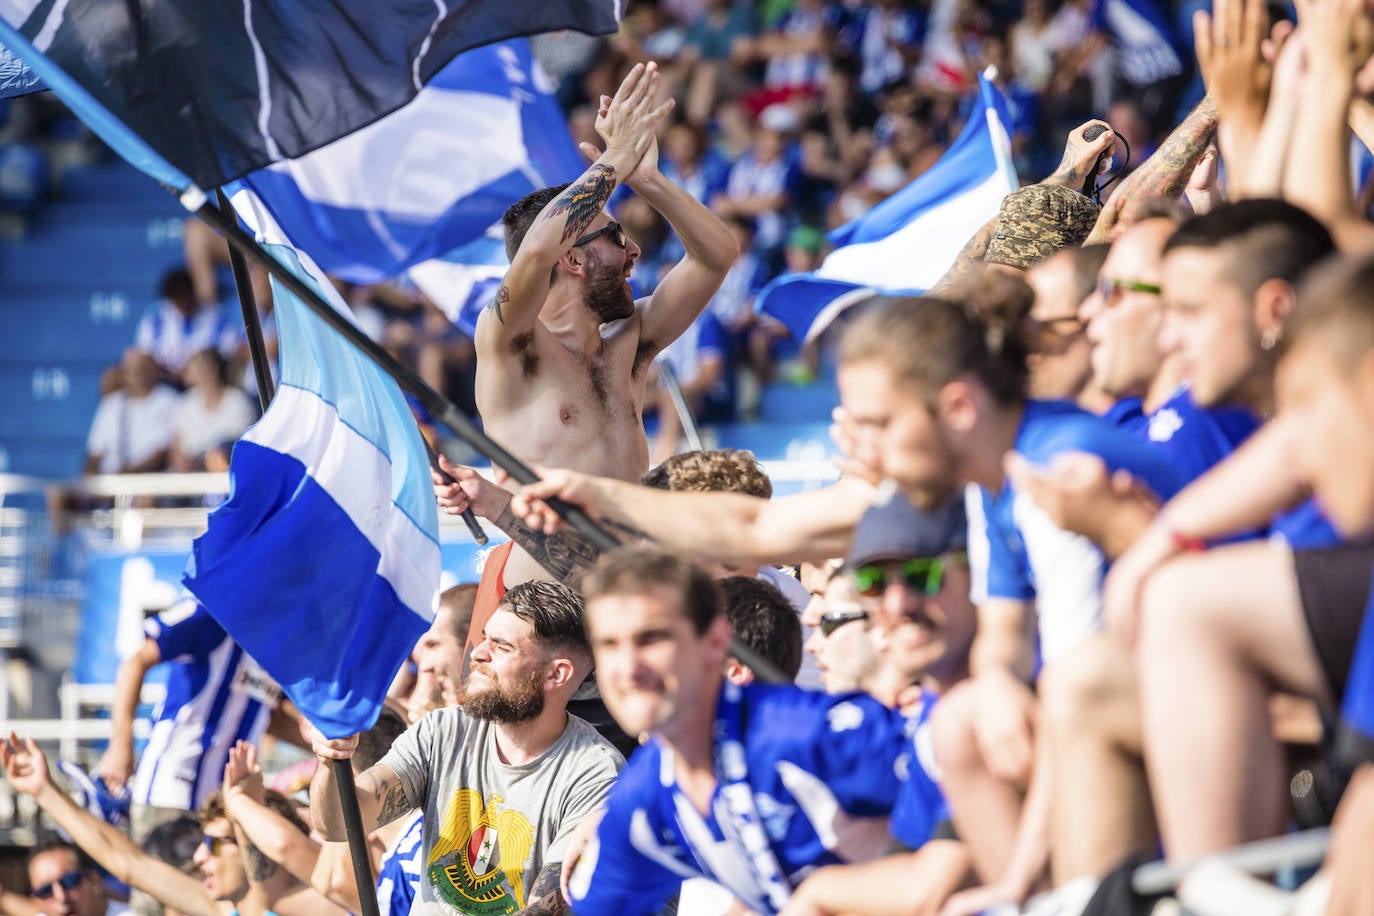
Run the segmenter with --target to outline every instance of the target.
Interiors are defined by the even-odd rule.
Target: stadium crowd
[[[123,883],[140,912],[283,914],[354,912],[375,892],[383,912],[820,914],[1135,913],[1176,894],[1190,913],[1374,912],[1374,623],[1368,623],[1374,534],[1374,235],[1352,183],[1350,132],[1370,144],[1374,17],[1359,0],[1299,0],[1296,21],[1272,21],[1263,0],[1220,0],[1192,21],[1206,95],[1172,128],[1102,204],[1083,193],[1132,121],[1080,119],[1071,91],[1082,82],[1087,106],[1111,100],[1083,5],[1027,9],[1006,43],[990,8],[797,2],[788,8],[658,3],[634,10],[607,57],[591,41],[556,35],[545,62],[562,81],[593,163],[576,181],[516,201],[503,220],[511,266],[472,340],[474,405],[494,437],[541,470],[541,482],[509,489],[444,459],[433,487],[445,512],[475,511],[512,537],[488,556],[479,581],[448,589],[374,728],[328,740],[194,601],[149,621],[144,647],[120,667],[112,742],[96,771],[106,790],[129,785],[128,834],[74,799],[35,742],[12,734],[0,747],[5,774],[71,837],[31,856],[29,894],[3,891],[2,913],[118,913]],[[923,296],[876,296],[852,309],[838,336],[835,435],[845,474],[830,488],[779,498],[751,454],[690,451],[651,465],[643,424],[650,361],[699,327],[748,258],[792,260],[791,242],[843,215],[858,182],[886,194],[918,172],[979,63],[1000,52],[1043,97],[1038,129],[1058,129],[1063,156],[1009,196],[936,287]],[[1179,889],[1132,882],[1144,860],[1192,866],[1240,845],[1330,823],[1330,847],[1319,869],[1271,863],[1254,879],[1216,862],[1186,869]],[[177,371],[204,407],[224,403],[224,364],[189,346],[179,361],[150,346],[126,359],[125,381],[154,391],[159,371]],[[162,660],[176,666],[168,700],[137,762],[130,723],[144,674]],[[351,765],[377,886],[361,888],[350,864],[337,770]],[[703,148],[706,127],[741,156],[715,194],[681,164]],[[554,498],[586,510],[626,544],[605,556],[552,511]],[[264,775],[256,746],[268,732],[314,752],[300,769]],[[839,170],[868,104],[876,112],[857,162],[819,201],[816,158]],[[802,155],[795,182],[768,168],[794,138]],[[813,658],[824,690],[795,687],[804,652]],[[166,295],[198,301],[193,271]]]

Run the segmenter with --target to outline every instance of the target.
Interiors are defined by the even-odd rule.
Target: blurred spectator
[[[189,387],[180,397],[176,410],[169,462],[170,469],[179,472],[207,470],[207,455],[213,451],[221,453],[214,463],[219,466],[225,463],[232,445],[256,418],[257,412],[253,404],[243,391],[228,384],[228,363],[218,350],[207,348],[197,353],[188,361],[184,374]]]
[[[158,367],[152,356],[137,347],[126,350],[120,365],[123,387],[100,399],[88,436],[85,473],[137,473],[163,470],[167,464],[178,401],[177,392],[158,380]]]
[[[185,268],[176,268],[164,274],[160,286],[160,300],[148,309],[137,325],[135,345],[153,357],[170,379],[179,384],[185,383],[181,374],[192,355],[206,348],[218,349],[227,356],[234,352],[236,341],[236,327],[222,310],[214,305],[203,305],[196,296],[191,275]]]
[[[731,169],[726,190],[712,201],[712,208],[720,218],[742,217],[754,220],[754,242],[760,256],[767,262],[780,255],[787,228],[789,197],[797,182],[798,172],[789,142],[801,125],[796,110],[786,105],[778,104],[769,107],[759,115],[751,147]]]
[[[722,599],[722,609],[730,624],[732,634],[743,644],[779,671],[789,682],[795,680],[801,667],[803,635],[797,613],[778,588],[769,582],[750,576],[730,576],[718,581]],[[755,672],[731,657],[726,663],[726,677],[733,683],[742,685],[754,682]]]
[[[874,4],[866,9],[861,7],[855,11],[859,20],[858,32],[858,50],[862,65],[859,81],[862,92],[872,95],[904,80],[920,59],[925,27],[924,17],[901,0],[875,0]]]
[[[125,904],[110,900],[105,894],[104,887],[90,861],[77,847],[65,842],[53,842],[36,849],[28,859],[28,875],[31,889],[31,899],[38,912],[50,916],[114,916],[130,912]]]

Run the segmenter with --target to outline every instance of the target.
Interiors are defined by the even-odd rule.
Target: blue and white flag
[[[394,276],[406,268],[479,239],[513,202],[531,191],[577,178],[584,168],[546,76],[534,60],[527,39],[518,38],[462,53],[442,70],[404,108],[299,159],[280,161],[245,177],[244,184],[255,192],[296,247],[309,253],[324,271],[354,283],[369,284]]]
[[[1184,66],[1172,37],[1171,29],[1152,0],[1096,0],[1092,14],[1092,21],[1097,28],[1107,35],[1116,51],[1118,68],[1125,80],[1134,86],[1143,87],[1182,73]]]
[[[391,680],[433,618],[440,578],[437,514],[423,439],[396,383],[274,279],[274,298],[281,359],[281,384],[266,414],[235,445],[230,461],[231,497],[210,515],[207,532],[196,541],[183,581],[210,613],[280,686],[306,717],[330,738],[363,731],[375,722]],[[250,192],[239,191],[232,202],[272,254],[346,315],[348,309],[310,258],[281,243],[270,218],[254,207]]]
[[[510,267],[505,253],[503,228],[497,223],[481,237],[439,258],[429,260],[410,269],[408,277],[466,336],[475,337],[477,321],[483,309],[494,301],[501,282]]]
[[[0,4],[0,17],[24,42],[0,39],[56,91],[56,87],[28,56],[29,49],[45,56],[91,94],[111,114],[201,188],[215,188],[279,160],[297,158],[406,105],[461,51],[513,37],[568,28],[600,35],[616,31],[624,0],[468,0],[455,4],[389,0],[243,0],[234,3],[197,0],[141,0],[137,3],[112,3],[107,0],[6,0]],[[478,167],[477,163],[451,162],[453,169]]]
[[[0,43],[0,99],[22,95],[42,90],[46,88],[41,81],[28,66],[4,45]]]
[[[771,282],[757,297],[754,309],[782,321],[799,341],[820,333],[841,308],[874,292],[921,292],[933,286],[953,263],[966,242],[997,213],[1003,198],[1018,187],[1008,130],[1011,120],[1005,99],[996,87],[980,76],[981,104],[947,152],[925,173],[857,219],[829,233],[828,239],[836,247],[814,273],[784,275]]]

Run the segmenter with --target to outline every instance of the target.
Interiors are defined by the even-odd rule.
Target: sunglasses
[[[955,552],[941,557],[912,559],[895,565],[897,574],[908,589],[919,594],[933,597],[941,591],[947,565],[967,562],[967,553]],[[872,564],[856,567],[853,572],[856,589],[864,597],[880,597],[889,585],[889,564]]]
[[[69,871],[53,881],[33,889],[32,894],[35,898],[46,900],[53,896],[58,885],[68,892],[73,891],[85,881],[85,874],[80,871]]]
[[[617,222],[612,221],[602,228],[581,237],[575,240],[572,247],[578,247],[583,246],[603,236],[608,236],[612,242],[622,249],[627,248],[627,238],[621,225]]]
[[[212,857],[218,856],[221,852],[225,844],[237,845],[234,837],[230,836],[217,837],[207,834],[203,834],[202,841],[202,845]]]
[[[1105,302],[1113,299],[1118,291],[1128,291],[1151,295],[1162,295],[1162,289],[1160,285],[1141,281],[1111,278],[1101,280],[1098,285],[1098,293]]]
[[[865,620],[870,616],[866,610],[856,610],[828,612],[820,617],[818,626],[823,636],[829,637],[838,629],[846,624],[857,621]]]

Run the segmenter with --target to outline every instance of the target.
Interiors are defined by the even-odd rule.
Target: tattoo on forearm
[[[503,283],[500,287],[497,296],[492,302],[489,307],[493,312],[498,321],[504,324],[504,319],[502,310],[502,306],[508,302],[510,298],[509,288]]]
[[[407,798],[403,789],[398,783],[385,783],[379,786],[374,793],[374,799],[380,802],[380,808],[377,818],[377,826],[382,826],[388,824],[412,810],[412,806]]]
[[[527,898],[527,906],[522,912],[523,916],[558,916],[569,912],[560,890],[560,880],[561,862],[544,865],[535,881]]]
[[[973,235],[956,257],[955,262],[933,287],[928,291],[928,295],[937,296],[976,274],[982,267],[986,253],[995,232],[996,217],[987,223]]]
[[[529,527],[513,513],[509,503],[495,521],[496,526],[506,533],[537,562],[558,581],[570,585],[578,581],[600,558],[602,552],[575,532],[567,531],[551,535]]]
[[[1194,170],[1214,138],[1217,126],[1216,108],[1207,97],[1170,135],[1155,153],[1121,184],[1113,199],[1120,198],[1123,202],[1119,209],[1105,210],[1089,241],[1104,240],[1112,225],[1103,226],[1103,222],[1110,220],[1108,212],[1115,212],[1116,218],[1110,222],[1128,225],[1134,222],[1141,208],[1152,198],[1176,199],[1181,196]]]
[[[277,872],[278,864],[261,852],[255,845],[249,843],[244,847],[245,859],[245,868],[250,879],[259,882],[269,879]]]
[[[614,167],[603,163],[595,163],[582,178],[570,186],[548,206],[541,218],[547,220],[566,213],[567,217],[562,233],[561,242],[566,242],[583,234],[589,225],[602,210],[617,185]]]

